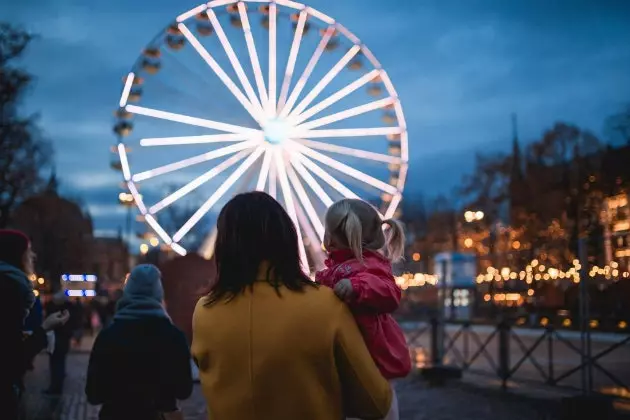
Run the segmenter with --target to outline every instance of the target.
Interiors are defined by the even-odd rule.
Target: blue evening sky
[[[451,190],[472,167],[475,151],[507,150],[510,144],[510,112],[518,113],[520,138],[529,142],[557,120],[568,121],[603,135],[603,120],[630,101],[630,1],[542,0],[397,0],[393,1],[353,0],[334,1],[312,0],[307,4],[332,16],[356,34],[370,48],[388,72],[402,100],[409,132],[410,172],[406,195],[422,192],[428,196]],[[38,78],[35,86],[24,106],[28,111],[41,113],[41,126],[54,144],[57,169],[65,193],[82,198],[94,217],[97,233],[109,232],[124,224],[124,212],[116,202],[121,176],[110,169],[110,148],[115,142],[111,127],[121,88],[121,80],[149,40],[178,14],[196,5],[194,1],[155,0],[151,1],[112,0],[108,1],[51,0],[5,1],[0,6],[0,19],[17,23],[40,35],[28,52],[23,64]]]

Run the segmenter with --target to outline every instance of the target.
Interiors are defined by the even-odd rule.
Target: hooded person
[[[193,383],[189,361],[190,352],[184,333],[174,326],[163,305],[164,296],[160,271],[154,265],[142,264],[132,270],[123,290],[122,297],[118,300],[113,322],[98,335],[93,347],[88,368],[86,391],[88,401],[95,405],[102,405],[99,419],[154,419],[165,413],[173,416],[178,412],[177,401],[190,397]]]
[[[0,338],[2,342],[3,353],[0,359],[0,407],[2,407],[3,419],[13,419],[18,417],[18,410],[20,397],[22,390],[22,379],[36,354],[45,348],[48,342],[46,332],[52,330],[65,323],[68,318],[68,314],[55,313],[44,320],[41,326],[34,326],[28,336],[24,336],[24,323],[35,301],[32,284],[27,276],[33,272],[33,260],[35,256],[31,249],[30,241],[26,235],[19,231],[13,230],[0,230],[0,295],[3,299],[3,303],[0,307]]]

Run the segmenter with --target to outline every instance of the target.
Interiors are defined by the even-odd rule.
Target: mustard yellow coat
[[[327,287],[308,288],[302,293],[281,289],[281,297],[266,281],[259,281],[249,290],[229,302],[204,306],[204,299],[200,300],[194,311],[192,353],[199,366],[202,389],[207,402],[209,418],[213,420],[340,420],[347,416],[369,419],[380,419],[387,414],[392,399],[390,385],[379,373],[367,350],[354,320],[346,306]]]

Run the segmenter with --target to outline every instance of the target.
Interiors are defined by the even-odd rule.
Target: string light
[[[582,266],[577,258],[573,260],[573,266],[566,270],[553,267],[548,267],[542,264],[535,258],[526,266],[524,270],[516,270],[512,271],[509,267],[496,268],[491,266],[486,268],[486,272],[478,274],[474,279],[477,284],[482,284],[485,282],[523,281],[528,284],[543,281],[557,281],[561,280],[570,281],[576,284],[580,282],[580,271]],[[437,284],[437,276],[423,273],[407,273],[396,278],[396,282],[401,288],[406,289],[410,287],[433,285]],[[596,276],[602,276],[608,280],[619,281],[620,278],[626,279],[630,278],[630,272],[619,270],[619,262],[613,261],[610,264],[603,267],[593,266],[588,274],[592,278]]]

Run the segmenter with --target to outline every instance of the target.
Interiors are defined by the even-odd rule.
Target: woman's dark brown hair
[[[297,232],[292,220],[282,206],[268,194],[261,192],[250,192],[237,195],[224,206],[219,215],[217,223],[217,238],[215,248],[215,259],[217,267],[217,280],[206,302],[206,306],[222,300],[229,301],[249,287],[257,280],[267,280],[279,293],[281,287],[300,292],[306,287],[314,286],[301,267]],[[262,278],[258,275],[262,262],[266,262],[267,271]]]

